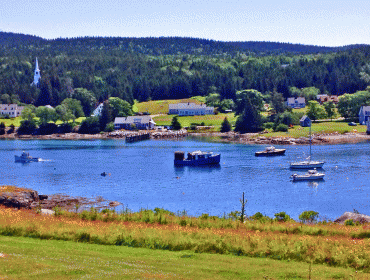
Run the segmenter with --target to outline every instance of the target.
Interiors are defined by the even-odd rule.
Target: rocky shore
[[[47,209],[51,210],[57,207],[65,210],[72,211],[88,209],[92,207],[99,209],[103,209],[115,207],[120,205],[120,203],[115,201],[109,201],[99,197],[92,199],[81,197],[73,197],[63,194],[39,195],[37,191],[29,189],[12,186],[0,186],[0,204],[9,207],[21,209]]]
[[[73,133],[44,135],[18,135],[14,133],[10,134],[0,135],[0,139],[20,139],[29,140],[33,139],[56,140],[79,140],[110,139],[123,139],[137,135],[148,134],[150,139],[177,139],[189,136],[196,137],[212,138],[218,141],[242,144],[259,144],[282,145],[304,145],[309,144],[309,138],[307,137],[293,138],[288,136],[274,137],[267,137],[260,133],[251,133],[241,134],[233,132],[224,133],[218,132],[194,133],[189,133],[187,130],[183,129],[178,131],[166,130],[167,131],[152,130],[136,132],[138,131],[126,131],[122,130],[97,134],[85,134]],[[337,144],[354,143],[370,141],[370,136],[365,133],[347,133],[343,134],[334,133],[328,134],[312,135],[312,144]]]

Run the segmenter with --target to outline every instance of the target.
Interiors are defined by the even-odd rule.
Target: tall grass
[[[264,223],[248,220],[245,224],[229,219],[203,216],[203,218],[187,217],[179,217],[170,213],[166,213],[159,211],[144,210],[137,213],[127,213],[119,214],[109,210],[104,213],[93,210],[79,213],[61,212],[60,216],[44,216],[28,211],[0,208],[0,235],[15,236],[25,236],[34,238],[63,240],[108,245],[126,246],[178,251],[187,250],[198,252],[239,255],[255,257],[267,257],[275,259],[293,260],[317,263],[325,263],[336,266],[351,267],[368,271],[370,266],[370,243],[367,238],[370,232],[366,226],[355,226],[347,227],[330,224],[322,225],[305,225],[294,222],[282,223],[271,221]]]

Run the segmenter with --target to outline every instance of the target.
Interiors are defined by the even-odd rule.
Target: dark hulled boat
[[[178,166],[191,165],[191,166],[208,165],[214,165],[219,164],[220,160],[220,154],[215,154],[211,152],[206,152],[198,151],[190,152],[187,154],[187,158],[185,158],[185,153],[181,151],[176,151],[178,152],[175,152],[174,164]]]

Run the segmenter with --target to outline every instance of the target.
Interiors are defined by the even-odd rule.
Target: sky
[[[288,0],[250,0],[214,0],[120,0],[40,0],[36,1],[24,0],[1,0],[0,11],[0,31],[26,34],[39,36],[46,39],[79,37],[84,36],[151,37],[170,36],[200,38],[221,41],[262,41],[294,43],[323,46],[339,46],[355,44],[370,44],[370,4],[368,0],[298,0],[294,1]]]

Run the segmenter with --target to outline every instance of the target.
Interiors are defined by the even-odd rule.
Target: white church
[[[34,80],[31,85],[33,85],[38,86],[41,78],[40,72],[38,64],[38,60],[36,56],[36,63],[34,76]]]

